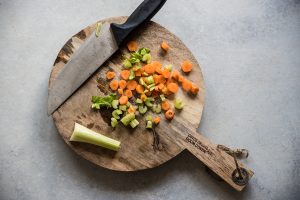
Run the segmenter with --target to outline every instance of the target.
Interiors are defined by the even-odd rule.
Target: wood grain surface
[[[110,93],[105,75],[108,70],[114,70],[118,76],[122,68],[122,56],[129,53],[125,47],[121,47],[111,58],[98,69],[96,73],[92,76],[56,111],[52,115],[56,126],[64,141],[78,154],[84,158],[100,166],[110,169],[120,171],[133,171],[151,168],[158,166],[169,160],[179,154],[182,150],[187,149],[237,190],[241,190],[244,186],[239,186],[232,182],[231,177],[232,172],[235,168],[233,158],[224,152],[215,148],[217,147],[195,131],[199,125],[203,108],[205,91],[203,78],[200,67],[193,55],[183,43],[175,36],[165,28],[154,22],[149,22],[138,29],[131,37],[138,42],[139,46],[151,49],[151,54],[154,60],[160,61],[165,64],[173,64],[173,67],[180,71],[180,63],[185,59],[189,59],[194,65],[193,71],[187,77],[201,87],[198,95],[194,97],[186,94],[180,89],[176,97],[181,97],[186,104],[182,112],[177,112],[173,121],[169,122],[162,116],[162,123],[155,129],[160,141],[159,149],[154,148],[153,143],[155,138],[153,132],[145,129],[145,125],[144,120],[138,120],[142,123],[135,129],[127,128],[121,125],[114,129],[110,126],[111,110],[107,110],[103,109],[99,112],[91,109],[91,95],[102,95]],[[95,131],[115,139],[121,141],[121,150],[117,152],[110,151],[96,146],[83,143],[70,143],[69,139],[73,131],[75,121]],[[69,40],[60,51],[55,61],[49,81],[49,88],[59,71],[95,28],[96,23],[87,27],[75,35]],[[187,140],[190,135],[200,141],[209,151],[203,151]],[[160,42],[167,41],[172,49],[166,54],[160,50]],[[104,20],[100,22],[108,22],[123,23],[127,17],[118,17]],[[249,170],[250,176],[254,173]],[[212,158],[209,157],[212,151]]]

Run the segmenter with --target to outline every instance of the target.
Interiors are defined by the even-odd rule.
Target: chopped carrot
[[[191,71],[193,67],[192,63],[188,60],[185,60],[185,62],[184,60],[182,64],[181,62],[181,68],[183,72],[187,73]]]
[[[161,108],[166,111],[170,109],[170,105],[168,101],[163,101],[161,104]]]
[[[126,90],[125,91],[125,95],[129,98],[131,98],[133,95],[132,91],[128,89]]]
[[[157,65],[155,68],[156,73],[161,74],[162,74],[163,71],[161,66]]]
[[[163,77],[165,78],[169,78],[170,74],[170,71],[166,69],[164,69],[162,73]]]
[[[121,78],[125,80],[129,80],[128,79],[130,75],[130,71],[128,70],[122,70],[120,74]]]
[[[140,85],[137,85],[136,88],[136,92],[140,94],[142,94],[144,90],[144,86]]]
[[[183,76],[181,75],[178,76],[178,81],[179,83],[183,83],[184,79],[185,80]]]
[[[142,94],[141,95],[141,100],[144,101],[148,98],[147,97],[144,93]]]
[[[110,83],[110,88],[115,91],[116,90],[118,89],[118,81],[116,80],[112,80]]]
[[[172,75],[171,75],[173,79],[178,80],[180,74],[178,70],[173,70],[172,73]]]
[[[121,89],[125,89],[127,84],[128,83],[124,80],[120,80],[119,83],[119,88]]]
[[[147,74],[153,74],[155,71],[155,66],[151,64],[148,64],[144,66],[144,69]]]
[[[154,90],[156,91],[159,91],[159,87],[157,86],[156,85]]]
[[[166,111],[165,114],[166,119],[171,120],[174,118],[175,112],[172,110],[170,109]]]
[[[153,75],[154,83],[157,84],[159,83],[160,76],[159,78],[160,75],[155,74]]]
[[[170,95],[171,94],[169,90],[168,90],[166,86],[164,86],[163,90],[162,88],[162,93],[165,95]]]
[[[106,78],[109,80],[113,79],[115,76],[115,72],[111,71],[108,71],[106,74]]]
[[[192,83],[190,90],[191,93],[193,94],[197,94],[199,90],[199,88],[196,84]]]
[[[152,61],[151,64],[156,68],[161,68],[162,66],[162,64],[158,61]]]
[[[161,90],[166,86],[162,83],[161,82],[158,86],[158,89]]]
[[[163,83],[163,85],[166,81],[166,80],[163,75],[159,75],[159,83]]]
[[[127,47],[129,51],[136,51],[138,48],[138,43],[135,41],[131,41],[127,43]]]
[[[165,51],[167,52],[169,50],[169,46],[166,42],[162,42],[161,44],[161,48]]]
[[[123,89],[118,89],[118,92],[121,96],[123,93]]]
[[[145,70],[144,69],[144,65],[142,68],[140,68],[142,74]]]
[[[127,82],[127,88],[130,90],[135,90],[138,84],[137,83],[135,80],[131,80]]]
[[[135,71],[135,76],[141,77],[140,76],[142,75],[142,71],[143,70],[139,69]]]
[[[175,83],[171,83],[173,82],[167,84],[167,88],[170,92],[175,93],[178,91],[178,85]]]
[[[126,96],[121,96],[119,100],[119,102],[122,106],[123,105],[127,104],[128,100],[128,97]]]
[[[159,124],[160,122],[160,117],[155,117],[153,120],[153,121],[155,124]]]
[[[182,86],[183,90],[188,91],[186,92],[190,91],[192,84],[189,80],[186,79],[182,82]]]
[[[140,68],[136,65],[133,67],[132,68],[133,71],[136,71]]]
[[[175,83],[175,82],[170,75],[169,78],[167,80],[167,84],[171,83]]]
[[[129,113],[135,113],[135,108],[132,106],[130,106],[127,111]]]

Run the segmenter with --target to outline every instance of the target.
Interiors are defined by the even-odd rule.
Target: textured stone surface
[[[227,145],[244,147],[250,150],[250,156],[245,163],[256,172],[249,186],[243,193],[236,192],[223,183],[219,183],[206,173],[201,163],[186,152],[158,168],[132,173],[121,173],[99,168],[74,154],[58,135],[51,118],[46,116],[47,100],[47,86],[52,64],[58,51],[68,38],[82,28],[101,18],[130,14],[140,1],[129,0],[119,1],[114,0],[96,1],[60,1],[56,0],[34,1],[15,1],[1,0],[0,5],[0,65],[1,69],[0,88],[0,137],[0,199],[99,199],[266,199],[295,199],[299,197],[300,141],[299,137],[300,121],[300,2],[296,0],[268,0],[264,1],[252,0],[208,1],[188,0],[169,1],[153,19],[157,21],[183,40],[201,64],[206,84],[206,103],[199,131],[215,142]]]

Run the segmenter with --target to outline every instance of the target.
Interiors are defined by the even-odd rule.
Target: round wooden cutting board
[[[171,126],[189,126],[196,130],[200,122],[203,107],[205,91],[203,78],[200,67],[196,60],[192,54],[179,38],[175,36],[165,28],[154,22],[150,22],[137,29],[130,38],[137,41],[140,47],[146,47],[150,49],[153,60],[157,60],[165,64],[172,64],[174,68],[180,71],[180,64],[183,60],[188,59],[193,63],[194,69],[187,77],[201,87],[197,96],[193,97],[184,93],[181,88],[175,96],[183,99],[186,105],[180,113],[176,111],[175,120],[168,122],[161,113],[162,120],[156,131],[159,136],[161,146],[160,150],[154,149],[153,144],[154,136],[152,131],[146,130],[144,120],[140,117],[140,125],[135,129],[125,127],[121,124],[114,130],[110,125],[110,111],[102,108],[101,111],[95,111],[91,109],[91,96],[96,95],[105,95],[110,93],[105,75],[108,70],[112,70],[116,72],[118,79],[122,66],[122,56],[129,53],[125,47],[120,48],[107,62],[102,65],[92,77],[88,80],[52,115],[58,131],[65,141],[76,153],[95,164],[109,169],[121,171],[132,171],[156,167],[174,157],[185,149],[172,130]],[[70,143],[69,139],[73,131],[75,122],[79,123],[97,132],[117,140],[121,141],[121,148],[117,153],[100,147],[84,143]],[[55,61],[49,82],[49,88],[60,70],[95,28],[96,22],[82,30],[71,38],[63,47],[60,51]],[[127,17],[117,17],[103,20],[99,22],[108,22],[123,23]],[[170,46],[170,51],[166,54],[159,48],[162,41],[168,42]]]

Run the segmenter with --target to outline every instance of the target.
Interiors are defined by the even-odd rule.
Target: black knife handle
[[[160,9],[164,4],[167,0],[144,0],[135,10],[129,17],[126,22],[122,24],[118,24],[112,23],[111,25],[111,29],[113,33],[118,46],[122,45],[121,44],[130,33],[137,27],[144,22],[149,21]]]

